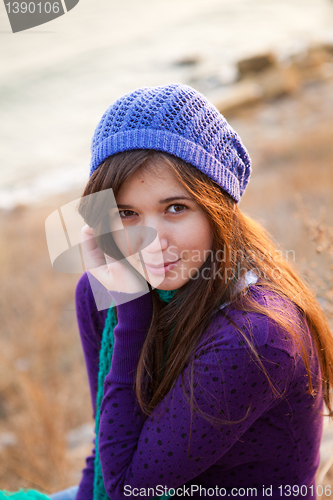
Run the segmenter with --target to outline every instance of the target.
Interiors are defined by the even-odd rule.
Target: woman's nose
[[[160,237],[158,233],[157,232],[156,238],[147,246],[142,250],[150,254],[156,254],[161,251],[163,251],[167,248],[168,244],[167,238],[164,235]]]
[[[150,254],[156,254],[159,252],[164,251],[168,247],[170,234],[169,236],[168,231],[163,222],[153,217],[146,217],[142,222],[147,229],[149,228],[151,229],[147,233],[150,237],[152,229],[156,235],[154,239],[150,239],[149,243],[143,248],[143,252],[146,252]],[[163,261],[163,258],[159,258],[156,256],[152,259],[159,262]]]

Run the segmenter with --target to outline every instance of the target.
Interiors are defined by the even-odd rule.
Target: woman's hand
[[[143,277],[141,280],[127,265],[122,262],[112,258],[105,254],[98,246],[95,240],[94,233],[94,229],[85,224],[81,231],[83,257],[86,270],[92,274],[107,290],[128,293],[134,293],[142,291],[149,291],[147,284]]]

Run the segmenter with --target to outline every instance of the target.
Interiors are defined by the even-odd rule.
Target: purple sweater
[[[303,486],[301,499],[315,498],[315,476],[319,461],[319,450],[322,433],[322,421],[323,399],[320,385],[316,398],[307,393],[308,378],[304,365],[295,345],[275,323],[263,315],[235,310],[232,302],[212,316],[211,324],[200,340],[194,358],[194,396],[201,410],[213,416],[241,422],[231,425],[213,426],[196,411],[193,415],[191,446],[188,454],[188,443],[190,432],[190,409],[184,394],[180,376],[169,394],[148,418],[140,410],[133,388],[134,375],[140,351],[151,320],[152,304],[150,293],[117,306],[118,323],[114,330],[115,342],[111,368],[105,380],[99,434],[100,457],[106,491],[112,500],[142,498],[146,499],[162,495],[165,489],[175,488],[175,498],[198,497],[220,498],[227,495],[236,498],[296,498],[297,487]],[[100,342],[107,310],[97,310],[86,272],[79,280],[76,290],[76,305],[78,325],[88,373],[94,418],[97,383]],[[265,374],[251,358],[242,337],[228,318],[232,319],[248,334],[250,324],[254,334],[256,348],[273,384],[283,396],[274,395]],[[93,500],[94,452],[93,448],[91,456],[87,457],[76,500]],[[258,285],[251,285],[248,290],[259,304],[267,304],[271,300],[283,300]],[[320,373],[317,358],[313,349],[309,358],[314,385]],[[300,314],[294,306],[291,313]]]

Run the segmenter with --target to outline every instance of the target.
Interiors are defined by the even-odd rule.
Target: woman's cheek
[[[179,259],[179,255],[175,252],[174,253],[172,249],[178,250],[176,249],[178,248],[174,245],[170,246],[170,258],[171,256],[170,261]]]
[[[179,273],[173,269],[172,269],[168,272],[172,275],[168,278],[173,279],[177,279],[179,277]]]
[[[190,260],[188,252],[185,250],[183,250],[180,255],[180,258],[182,263],[186,263],[190,262]]]

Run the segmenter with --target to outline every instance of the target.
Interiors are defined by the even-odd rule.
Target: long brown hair
[[[153,150],[135,150],[116,154],[107,158],[94,172],[84,190],[78,210],[88,225],[96,228],[108,208],[99,207],[98,216],[84,200],[85,196],[111,188],[116,196],[124,182],[132,177],[141,168],[149,168],[153,162],[162,160],[205,213],[213,230],[213,250],[201,268],[198,278],[189,281],[179,289],[168,305],[162,302],[157,292],[150,287],[153,303],[153,317],[141,353],[137,369],[135,385],[136,395],[142,409],[148,416],[168,393],[186,366],[193,360],[192,356],[200,338],[210,322],[212,314],[221,303],[233,300],[236,308],[263,314],[272,319],[288,333],[298,346],[308,374],[309,392],[314,395],[316,391],[312,383],[308,357],[308,341],[297,316],[297,311],[301,313],[309,328],[320,363],[323,396],[331,418],[333,414],[331,388],[333,381],[333,339],[325,314],[314,295],[301,278],[294,265],[285,258],[278,246],[260,224],[241,212],[234,200],[214,181],[191,165],[171,155]],[[296,314],[287,314],[285,309],[272,301],[268,308],[259,304],[248,294],[236,293],[236,280],[251,268],[261,277],[257,284],[290,301]],[[249,347],[249,352],[269,377],[250,339],[235,325]],[[193,384],[189,381],[190,395],[186,395],[193,411],[194,398]],[[217,257],[223,248],[223,259]],[[271,383],[272,391],[278,392]],[[170,340],[170,332],[173,327],[173,333]],[[167,358],[163,359],[167,349]]]

